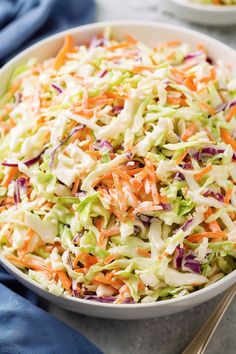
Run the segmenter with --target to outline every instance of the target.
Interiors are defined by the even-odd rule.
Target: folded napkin
[[[0,60],[2,63],[17,52],[28,40],[27,45],[31,44],[40,38],[57,31],[78,25],[88,23],[93,21],[95,16],[95,7],[94,0],[0,0]]]
[[[57,320],[35,305],[39,302],[37,295],[33,293],[17,282],[12,276],[5,272],[0,264],[0,354],[63,354],[67,353],[74,354],[99,354],[102,352],[97,348],[84,337],[61,321]],[[26,46],[47,35],[66,28],[87,23],[93,21],[95,12],[94,0],[0,0],[0,60],[2,63],[21,49],[23,45]]]
[[[16,289],[29,298],[31,301],[36,302],[36,295],[27,290],[22,286],[18,285],[14,279],[0,268],[0,354],[63,354],[67,353],[74,354],[101,354],[102,352],[98,349],[84,337],[61,321],[57,320],[38,307],[23,298],[2,284],[13,286],[14,290]]]

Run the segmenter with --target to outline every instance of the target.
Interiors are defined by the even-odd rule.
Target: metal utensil
[[[203,354],[219,323],[236,294],[236,284],[228,290],[209,318],[199,331],[192,341],[182,353],[183,354]]]

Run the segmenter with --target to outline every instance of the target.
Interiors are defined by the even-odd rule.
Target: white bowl
[[[19,54],[5,65],[0,71],[1,90],[3,92],[9,78],[15,67],[21,63],[32,57],[38,57],[41,61],[56,54],[60,47],[62,46],[65,33],[70,32],[80,44],[86,41],[95,34],[102,31],[107,26],[111,26],[114,36],[121,39],[126,34],[131,34],[151,46],[155,46],[158,42],[179,39],[189,44],[193,47],[200,42],[204,44],[209,52],[209,56],[216,60],[220,59],[225,61],[236,70],[236,52],[232,49],[214,39],[200,33],[183,28],[166,24],[162,24],[147,22],[129,22],[122,22],[98,23],[80,27],[74,28],[65,32],[61,32],[42,41]],[[236,270],[218,282],[184,297],[151,303],[141,304],[130,304],[120,305],[99,303],[91,301],[62,296],[56,296],[42,289],[39,284],[29,278],[7,260],[0,253],[0,261],[4,268],[14,275],[23,284],[41,296],[57,305],[72,311],[88,315],[107,318],[124,319],[141,319],[167,315],[188,309],[212,298],[219,294],[235,283],[236,279]]]
[[[226,26],[236,24],[236,5],[222,6],[224,5],[205,5],[192,2],[188,0],[166,0],[164,5],[166,9],[175,14],[179,17],[186,20],[191,22],[213,26]]]

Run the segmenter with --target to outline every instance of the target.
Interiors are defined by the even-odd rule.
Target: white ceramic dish
[[[140,319],[167,315],[181,311],[197,305],[214,297],[225,290],[236,282],[236,270],[216,283],[184,297],[152,303],[140,304],[131,304],[121,305],[98,303],[96,302],[68,297],[59,297],[51,294],[41,288],[39,284],[30,279],[23,273],[8,261],[0,254],[0,261],[4,268],[14,275],[23,284],[41,296],[57,305],[75,312],[95,316],[107,318],[126,319]],[[122,22],[100,23],[74,28],[69,31],[80,44],[89,39],[95,34],[102,31],[107,26],[111,26],[114,36],[119,38],[128,33],[138,38],[151,46],[155,46],[157,42],[179,39],[189,44],[193,47],[200,42],[208,48],[209,56],[217,60],[224,60],[236,70],[236,52],[232,49],[221,43],[205,35],[187,29],[166,24],[162,24],[147,22],[127,22]],[[11,74],[15,67],[29,58],[33,57],[37,57],[42,60],[54,55],[62,45],[65,32],[61,32],[44,40],[24,51],[9,62],[0,70],[1,94],[3,91]]]
[[[179,17],[186,20],[191,22],[213,26],[226,26],[236,24],[236,5],[229,6],[211,5],[204,5],[196,3],[192,3],[191,1],[187,0],[165,0],[164,4],[165,8]]]

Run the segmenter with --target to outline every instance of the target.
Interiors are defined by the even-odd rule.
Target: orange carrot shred
[[[224,199],[224,203],[227,204],[231,203],[230,202],[231,197],[232,193],[232,189],[228,189],[226,192]]]
[[[176,165],[179,165],[184,159],[188,153],[189,151],[189,149],[188,149],[185,151],[178,157],[176,161]]]
[[[71,35],[69,34],[67,35],[66,35],[63,47],[61,49],[57,55],[55,59],[54,65],[54,69],[56,70],[60,69],[60,68],[64,63],[66,59],[66,55],[70,52],[72,51],[73,47],[73,39]]]
[[[232,138],[228,132],[228,130],[224,128],[221,128],[220,131],[222,140],[227,144],[231,145],[234,150],[236,151],[236,141]]]
[[[226,115],[225,118],[225,119],[227,122],[231,121],[231,120],[235,115],[236,117],[236,106],[233,106]]]
[[[193,124],[191,124],[185,131],[181,136],[181,138],[183,141],[187,141],[191,136],[195,134],[196,130],[197,130],[195,125]]]
[[[63,288],[65,288],[67,290],[71,288],[72,283],[71,281],[65,272],[66,271],[61,270],[60,271],[56,271],[57,276],[58,276],[61,281]]]
[[[212,170],[212,166],[210,165],[209,165],[204,168],[198,173],[194,175],[196,181],[198,181],[210,171]]]
[[[200,241],[205,237],[212,239],[217,238],[222,238],[226,236],[226,234],[224,232],[220,231],[218,232],[204,232],[196,234],[191,235],[186,239],[190,242],[196,242]]]

